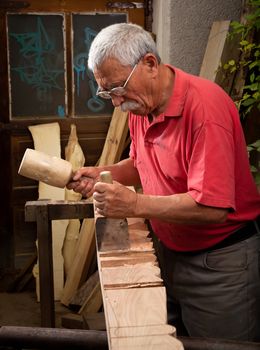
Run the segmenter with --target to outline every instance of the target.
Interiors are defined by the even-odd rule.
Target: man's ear
[[[151,73],[156,74],[157,76],[159,64],[157,58],[152,53],[148,53],[142,58],[142,62],[146,67],[148,72]]]

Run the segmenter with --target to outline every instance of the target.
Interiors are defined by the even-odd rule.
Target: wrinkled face
[[[108,59],[94,71],[94,75],[99,87],[98,91],[108,91],[109,93],[107,97],[111,97],[113,105],[116,107],[120,106],[123,111],[130,111],[139,115],[146,115],[154,111],[160,102],[156,92],[156,79],[158,75],[158,65],[154,56],[148,53],[144,58],[139,61],[136,67],[128,66],[123,66],[117,59],[111,58]],[[124,87],[124,89],[114,90],[113,89],[119,87]]]

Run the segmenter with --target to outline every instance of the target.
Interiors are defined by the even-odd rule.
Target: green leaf
[[[250,43],[246,40],[242,40],[241,42],[240,40],[240,45],[243,46],[245,46],[249,44]]]
[[[257,91],[259,86],[259,84],[258,83],[254,83],[250,85],[249,84],[248,89],[250,89],[252,91]]]
[[[255,177],[255,182],[258,187],[260,184],[260,174],[257,174]]]
[[[258,100],[260,97],[260,92],[258,91],[256,92],[251,96],[256,100]]]
[[[225,69],[223,70],[228,70],[229,68],[229,64],[227,62],[226,64],[224,64],[223,68]]]
[[[255,79],[255,73],[253,72],[250,76],[250,82],[253,83]]]
[[[249,99],[248,98],[252,95],[248,94],[248,93],[249,92],[245,92],[243,96],[243,100]],[[245,88],[245,87],[244,86],[244,88]]]
[[[243,26],[240,22],[234,21],[232,21],[231,24],[231,26],[234,31],[238,31],[239,30],[244,29],[244,24]]]
[[[230,66],[234,66],[236,64],[235,60],[231,59],[233,60],[229,60],[228,63]]]
[[[243,107],[244,106],[249,106],[255,103],[256,100],[252,98],[249,98],[245,100],[242,102]]]
[[[255,148],[259,148],[260,146],[260,139],[255,142],[250,144],[250,146],[251,146]]]

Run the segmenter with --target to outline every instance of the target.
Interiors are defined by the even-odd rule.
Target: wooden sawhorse
[[[37,223],[38,253],[39,271],[40,302],[41,318],[41,327],[55,327],[54,289],[53,272],[52,238],[52,229],[51,220],[74,219],[94,218],[93,202],[91,200],[71,201],[38,200],[36,201],[30,201],[25,203],[25,221]]]

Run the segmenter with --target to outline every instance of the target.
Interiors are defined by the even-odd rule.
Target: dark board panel
[[[112,114],[113,108],[111,101],[102,99],[96,96],[97,86],[92,72],[88,70],[87,66],[88,54],[91,43],[99,31],[103,28],[111,24],[125,22],[127,22],[127,15],[116,13],[111,14],[77,14],[73,15],[73,58],[74,80],[74,93],[75,115],[80,116],[84,115],[107,114]]]
[[[9,70],[11,86],[11,112],[12,118],[31,116],[55,116],[64,117],[66,113],[65,98],[65,82],[64,59],[64,40],[63,25],[64,19],[62,15],[26,15],[8,14],[8,21],[9,57]]]

